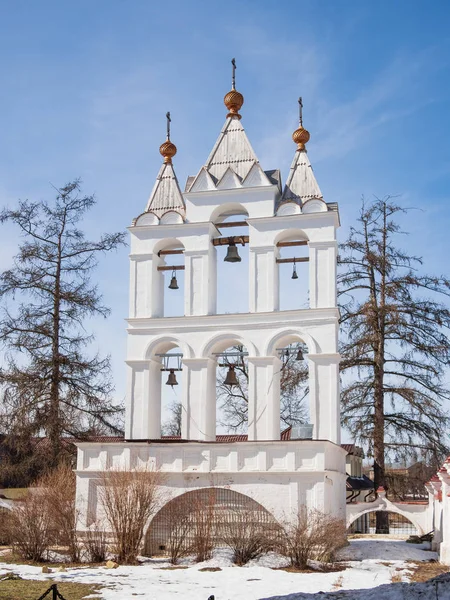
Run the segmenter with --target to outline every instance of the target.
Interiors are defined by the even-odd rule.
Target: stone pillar
[[[164,277],[162,272],[157,270],[158,266],[163,263],[162,259],[155,254],[148,255],[130,255],[130,294],[129,298],[130,308],[130,318],[162,317],[164,313]]]
[[[276,261],[278,254],[278,250],[276,246],[270,246],[266,247],[258,247],[254,248],[250,247],[249,258],[249,313],[262,312],[270,312],[279,310],[279,270]]]
[[[125,439],[160,439],[161,433],[161,362],[152,360],[143,360],[141,361],[127,361],[128,369],[127,395],[128,401],[126,416]]]
[[[325,308],[337,306],[336,283],[337,243],[333,241],[325,242],[309,242],[309,278],[310,308]]]
[[[270,356],[266,357],[248,357],[249,376],[248,395],[248,440],[280,440],[280,376],[282,363],[278,357]]]
[[[183,409],[182,428],[182,438],[191,440],[214,441],[216,436],[216,362],[209,358],[195,358],[187,359],[183,358],[184,384],[184,389],[182,405]]]
[[[211,243],[209,247],[203,250],[185,250],[185,316],[216,314],[217,298],[216,261],[216,249]]]
[[[307,357],[309,362],[309,380],[310,414],[311,422],[314,426],[313,433],[313,439],[328,440],[340,445],[340,392],[339,369],[340,354],[316,354],[308,353]]]

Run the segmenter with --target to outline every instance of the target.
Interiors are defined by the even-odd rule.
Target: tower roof
[[[316,199],[323,200],[323,196],[314,175],[313,170],[306,151],[306,144],[310,139],[310,133],[303,126],[303,104],[301,96],[298,100],[299,108],[299,126],[294,132],[292,136],[293,141],[297,144],[297,150],[295,154],[281,199],[280,204],[287,202],[294,202],[300,205],[304,204],[307,200]]]
[[[295,153],[286,184],[283,191],[281,202],[293,201],[301,205],[308,200],[315,198],[323,200],[323,196],[316,179],[310,162],[307,153],[305,149],[298,149]]]
[[[171,121],[170,112],[167,112],[166,116],[167,122],[167,139],[160,147],[160,154],[164,157],[164,162],[161,167],[146,207],[146,212],[154,213],[160,219],[164,214],[172,211],[180,214],[184,220],[185,216],[185,203],[175,173],[172,162],[172,158],[176,155],[177,149],[170,139],[170,125]]]
[[[166,161],[161,167],[146,207],[146,212],[151,212],[155,214],[160,218],[166,213],[170,211],[175,211],[185,217],[185,204],[172,163]]]

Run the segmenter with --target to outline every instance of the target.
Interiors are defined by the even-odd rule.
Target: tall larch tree
[[[401,233],[399,220],[404,210],[390,197],[363,203],[356,226],[351,229],[348,239],[340,248],[339,299],[342,329],[341,368],[343,386],[341,396],[343,424],[366,446],[373,457],[375,487],[387,487],[386,459],[421,458],[438,463],[448,448],[448,416],[446,411],[450,394],[445,382],[445,373],[450,357],[450,315],[447,300],[450,295],[450,282],[446,277],[423,274],[422,259],[399,249]],[[377,514],[377,530],[387,527],[383,515]]]
[[[94,428],[119,432],[117,417],[121,409],[111,403],[110,361],[108,356],[90,355],[93,338],[84,328],[86,319],[98,315],[105,317],[109,314],[91,277],[99,255],[113,250],[124,243],[124,233],[103,234],[98,241],[88,241],[80,227],[80,222],[95,203],[93,196],[83,196],[78,179],[58,190],[55,202],[20,201],[17,208],[4,210],[0,215],[1,223],[9,222],[17,226],[22,237],[12,267],[0,275],[0,298],[2,305],[0,324],[0,337],[5,353],[0,375],[2,398],[2,430],[14,439],[29,438],[34,435],[47,434],[50,444],[48,466],[54,466],[59,462],[63,435],[79,436]]]

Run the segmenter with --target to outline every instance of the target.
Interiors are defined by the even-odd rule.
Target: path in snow
[[[347,570],[330,573],[291,573],[271,568],[281,566],[286,559],[273,555],[269,555],[244,567],[231,566],[230,552],[223,550],[217,551],[211,560],[201,564],[192,564],[186,569],[165,570],[169,565],[167,561],[160,559],[148,559],[143,565],[134,567],[121,566],[116,570],[108,570],[104,567],[92,568],[73,568],[61,573],[43,574],[40,568],[23,565],[0,565],[0,575],[8,571],[13,571],[22,577],[59,582],[68,581],[104,585],[101,593],[104,600],[121,600],[135,598],[139,600],[172,600],[178,597],[184,600],[206,600],[212,593],[216,600],[255,600],[263,598],[282,598],[286,600],[303,600],[319,592],[337,592],[318,594],[316,598],[339,598],[369,600],[381,599],[392,600],[415,599],[414,595],[405,596],[402,590],[403,584],[394,584],[381,589],[371,590],[379,585],[390,583],[392,575],[400,573],[408,577],[408,560],[425,560],[436,559],[436,554],[425,550],[424,544],[417,546],[394,540],[359,539],[351,541],[349,546],[342,551],[342,559],[349,561]],[[427,584],[418,584],[408,588],[413,594],[413,588],[423,589],[425,595],[420,596],[421,600],[436,600],[434,588]],[[222,571],[206,572],[199,570],[206,567],[220,567]],[[439,595],[439,600],[450,600],[450,579],[448,580],[448,596]],[[363,590],[345,595],[343,590]]]

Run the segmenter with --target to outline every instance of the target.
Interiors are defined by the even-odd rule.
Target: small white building
[[[249,497],[278,519],[305,505],[345,518],[346,451],[340,445],[338,322],[336,283],[338,205],[324,201],[305,148],[310,136],[301,124],[292,136],[297,148],[284,187],[278,170],[264,170],[251,146],[239,113],[245,99],[234,87],[223,99],[229,112],[212,151],[196,176],[188,178],[185,191],[181,192],[172,161],[177,151],[169,136],[160,149],[164,161],[144,212],[133,220],[130,230],[131,239],[130,312],[128,322],[126,422],[125,440],[108,443],[78,443],[77,494],[82,530],[89,527],[101,512],[98,489],[102,469],[130,468],[151,464],[164,471],[170,498],[214,485],[235,497]],[[216,368],[225,354],[238,345],[246,348],[249,375],[247,436],[216,439]],[[306,439],[280,438],[280,373],[283,358],[298,341],[306,344],[309,375],[309,411],[313,434]],[[220,315],[217,311],[217,247],[228,245],[231,258],[236,258],[235,247],[248,246],[249,305],[245,313]],[[298,247],[307,252],[300,260],[309,262],[309,307],[280,311],[279,268],[281,262],[293,262],[292,258],[283,258],[283,250]],[[182,381],[182,409],[181,440],[161,437],[161,368],[169,368],[176,347]],[[165,317],[164,270],[176,275],[179,269],[184,269],[184,317]],[[246,231],[244,235],[233,235],[233,224]]]

